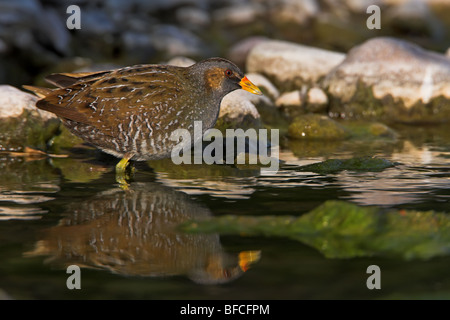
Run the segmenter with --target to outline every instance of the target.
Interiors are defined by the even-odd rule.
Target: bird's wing
[[[37,102],[37,107],[55,114],[60,117],[95,127],[106,134],[113,136],[119,131],[117,124],[127,125],[138,117],[145,117],[149,119],[157,118],[169,120],[174,117],[173,107],[175,100],[183,100],[187,93],[180,74],[182,70],[181,68],[153,65],[129,67],[108,72],[87,74],[78,77],[73,74],[65,74],[59,80],[52,80],[59,85],[72,81],[71,85],[54,90],[44,98]]]
[[[80,82],[85,82],[89,81],[96,80],[114,71],[109,70],[109,71],[88,72],[76,73],[59,73],[51,74],[44,79],[49,83],[57,87],[61,88],[65,88],[73,85]]]

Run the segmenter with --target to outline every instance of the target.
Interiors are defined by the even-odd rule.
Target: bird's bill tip
[[[239,83],[242,89],[254,94],[261,95],[262,95],[262,93],[260,89],[255,85],[245,76],[244,76]]]

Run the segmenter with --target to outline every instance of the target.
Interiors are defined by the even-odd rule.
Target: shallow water
[[[445,126],[429,128],[396,127],[401,136],[395,140],[319,142],[284,141],[279,157],[285,162],[277,174],[261,177],[259,167],[216,165],[174,166],[170,160],[137,164],[137,171],[128,190],[121,189],[115,182],[113,170],[115,161],[81,149],[66,158],[45,158],[0,156],[0,213],[0,297],[18,299],[245,299],[310,299],[393,298],[450,298],[449,244],[429,259],[405,259],[400,255],[357,256],[350,258],[328,258],[318,250],[290,237],[224,233],[186,234],[175,228],[183,222],[227,215],[242,216],[301,216],[329,200],[341,200],[361,206],[374,206],[384,209],[450,212],[450,133]],[[397,163],[394,167],[376,171],[345,170],[328,173],[321,173],[298,170],[299,167],[332,158],[345,159],[372,155]],[[66,267],[74,264],[81,267],[81,290],[68,290]],[[369,290],[366,285],[368,265],[379,265],[381,272],[381,290]]]

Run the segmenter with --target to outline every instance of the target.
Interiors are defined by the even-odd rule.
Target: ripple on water
[[[41,208],[37,205],[54,199],[51,195],[59,191],[59,178],[47,161],[43,160],[28,161],[25,159],[17,157],[5,157],[0,160],[0,181],[2,181],[0,188],[0,220],[8,220],[12,219],[31,220],[40,219],[42,214],[44,214],[48,211]]]

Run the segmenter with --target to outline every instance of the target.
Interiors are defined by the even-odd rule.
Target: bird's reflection
[[[47,229],[34,250],[26,255],[48,255],[51,262],[66,265],[75,264],[85,267],[109,270],[114,273],[126,275],[150,276],[186,275],[195,282],[208,284],[228,282],[240,276],[251,264],[259,259],[259,251],[246,251],[234,256],[224,252],[217,234],[185,234],[176,230],[177,225],[191,219],[199,220],[210,216],[210,211],[192,200],[185,194],[155,183],[132,183],[127,191],[116,188],[98,194],[82,202],[74,202],[68,206],[66,215],[57,226]]]

